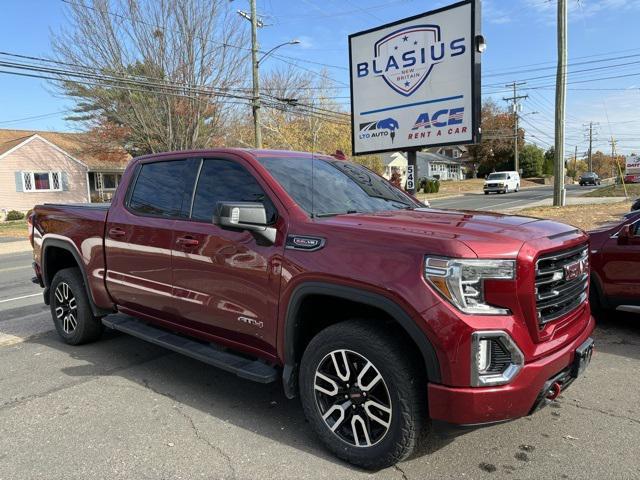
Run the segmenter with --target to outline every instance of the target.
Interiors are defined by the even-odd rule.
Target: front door
[[[275,354],[280,274],[280,262],[284,248],[284,219],[279,216],[265,189],[249,171],[249,166],[232,159],[203,159],[193,197],[189,220],[176,222],[173,244],[173,280],[176,305],[186,326],[204,331],[238,345],[248,345],[252,348]],[[262,202],[267,210],[267,216],[279,231],[274,245],[268,245],[249,232],[222,228],[212,223],[216,203],[224,201]]]
[[[184,218],[183,205],[188,205],[189,201],[184,199],[186,182],[195,175],[195,169],[188,168],[193,161],[180,160],[141,163],[132,180],[133,185],[121,208],[112,209],[109,214],[105,235],[106,261],[107,266],[106,285],[111,296],[120,307],[156,317],[170,319],[175,312],[172,308],[171,259],[174,226],[177,218]]]
[[[603,282],[606,296],[615,304],[640,305],[640,220],[636,220],[630,227],[631,238],[621,242],[617,235],[611,238],[603,246],[602,257],[604,262],[602,270],[604,275]]]

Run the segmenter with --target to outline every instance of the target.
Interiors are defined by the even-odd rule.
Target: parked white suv
[[[484,193],[488,194],[491,192],[504,193],[508,193],[512,191],[518,192],[520,188],[520,177],[518,172],[512,171],[506,171],[502,172],[495,172],[490,174],[486,179],[484,185]]]

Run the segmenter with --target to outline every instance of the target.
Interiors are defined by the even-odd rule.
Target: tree
[[[512,114],[499,107],[492,99],[488,99],[482,104],[481,115],[482,136],[480,144],[469,146],[469,152],[478,165],[478,175],[483,176],[496,170],[512,170],[514,166],[514,141],[513,137],[514,127],[514,119]],[[524,130],[518,129],[518,149],[522,149],[524,145]]]
[[[262,81],[262,122],[263,143],[265,148],[305,151],[333,154],[338,150],[345,152],[351,152],[351,130],[349,114],[334,100],[337,90],[324,70],[317,74],[310,72],[303,72],[290,67],[282,69],[273,69],[264,75]],[[253,125],[250,117],[244,111],[236,121],[238,126],[234,128],[235,138],[230,140],[231,144],[244,147],[253,145]],[[368,155],[355,157],[351,159],[379,173],[384,169],[379,156]]]
[[[132,154],[206,147],[223,138],[228,119],[238,102],[246,101],[248,94],[237,86],[242,85],[248,64],[247,49],[235,47],[246,44],[246,31],[228,0],[94,0],[67,3],[71,26],[57,34],[52,34],[52,46],[65,72],[58,75],[56,85],[62,93],[75,101],[75,114],[68,118],[84,123],[87,128],[116,127],[121,135],[121,143]]]
[[[542,175],[545,158],[545,152],[540,148],[532,144],[525,144],[520,154],[520,165],[523,171],[523,177],[536,177]]]
[[[554,175],[555,150],[555,146],[551,146],[544,154],[544,161],[542,171],[542,175]]]

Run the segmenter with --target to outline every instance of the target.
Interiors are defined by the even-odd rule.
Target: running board
[[[276,369],[258,360],[252,360],[230,352],[218,349],[213,346],[190,339],[146,324],[132,317],[121,314],[114,314],[102,318],[102,323],[108,327],[120,331],[198,360],[226,371],[233,373],[239,377],[260,383],[272,383],[278,379],[278,373]]]
[[[640,313],[640,306],[626,305],[621,305],[616,308],[616,310],[621,311],[635,313]]]

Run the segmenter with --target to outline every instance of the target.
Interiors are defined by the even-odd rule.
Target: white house
[[[417,167],[416,178],[424,177],[435,178],[442,180],[453,180],[455,181],[464,179],[464,170],[462,158],[451,158],[441,154],[429,152],[418,152],[416,166]],[[384,167],[383,177],[390,179],[394,169],[400,173],[402,185],[406,181],[407,165],[408,165],[406,153],[402,152],[384,153],[382,156]]]

